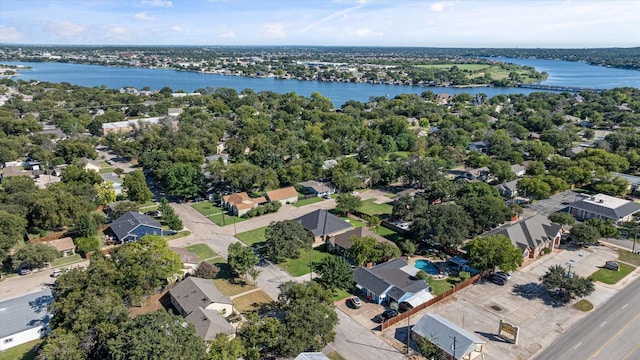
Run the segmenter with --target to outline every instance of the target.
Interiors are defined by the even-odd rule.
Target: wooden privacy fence
[[[428,307],[441,301],[459,291],[471,285],[480,279],[481,275],[478,274],[464,281],[450,289],[445,292],[438,295],[428,301],[413,308],[403,313],[401,313],[397,316],[389,319],[381,324],[381,331],[397,323],[418,312],[423,310]]]

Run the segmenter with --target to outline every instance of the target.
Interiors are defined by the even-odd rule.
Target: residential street
[[[41,271],[22,276],[13,276],[5,280],[0,283],[0,301],[25,295],[26,294],[38,291],[45,287],[49,286],[55,282],[55,278],[50,276],[54,269],[46,269]],[[65,268],[81,267],[87,267],[90,261],[84,261],[65,266]]]
[[[336,340],[327,346],[327,352],[336,350],[350,360],[366,360],[375,359],[388,360],[405,359],[404,355],[400,353],[380,338],[341,311],[336,309],[340,321],[336,328]],[[186,203],[181,204],[171,204],[178,216],[182,219],[184,226],[192,232],[190,236],[170,241],[170,246],[177,247],[184,247],[198,243],[205,243],[221,256],[226,257],[228,244],[239,241],[234,237],[234,226],[230,225],[223,227],[216,225]],[[292,219],[317,209],[329,209],[335,207],[335,201],[331,199],[298,208],[288,205],[283,206],[277,213],[265,215],[236,224],[237,233],[265,226],[274,221]],[[294,278],[279,267],[264,260],[261,264],[261,273],[257,280],[257,285],[268,295],[275,300],[279,293],[279,286],[283,283],[289,281],[301,281],[308,280],[309,275]]]

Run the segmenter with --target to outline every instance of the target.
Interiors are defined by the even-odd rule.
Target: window
[[[13,341],[13,338],[8,338],[4,340],[5,345],[7,343],[9,343]]]

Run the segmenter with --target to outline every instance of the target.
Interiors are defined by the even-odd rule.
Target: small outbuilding
[[[427,340],[438,347],[442,356],[435,358],[442,358],[462,360],[471,360],[479,357],[484,360],[484,345],[487,343],[474,335],[437,314],[431,314],[427,313],[411,328],[411,336],[414,341]]]

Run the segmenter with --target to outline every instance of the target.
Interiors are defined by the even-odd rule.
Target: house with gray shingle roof
[[[316,241],[324,240],[325,237],[339,234],[351,229],[353,227],[349,223],[323,209],[319,209],[299,217],[294,220],[298,222],[307,230],[311,233]]]
[[[541,252],[546,247],[552,250],[560,244],[562,226],[551,222],[546,216],[540,215],[536,215],[531,218],[519,221],[505,228],[500,229],[496,232],[491,232],[486,235],[495,235],[500,234],[504,235],[510,239],[513,245],[522,250],[524,258],[537,258]]]
[[[131,211],[124,214],[110,224],[110,229],[121,243],[122,242],[135,241],[146,235],[162,235],[162,225],[150,216]]]
[[[616,223],[626,222],[631,221],[633,215],[640,211],[640,204],[630,201],[603,194],[598,194],[579,200],[569,205],[569,212],[578,219],[585,220],[592,218],[597,218],[605,220],[610,220]]]
[[[352,238],[372,237],[379,243],[386,243],[395,246],[397,245],[393,242],[375,233],[363,226],[345,232],[337,235],[328,237],[327,241],[327,245],[333,248],[334,252],[344,255],[346,251],[352,247]]]
[[[436,356],[436,358],[453,358],[459,360],[470,360],[479,357],[484,359],[484,345],[487,343],[476,336],[437,314],[425,314],[411,329],[412,338],[416,341],[420,339],[424,339],[437,346],[440,350],[442,356]]]
[[[49,287],[44,290],[0,302],[0,345],[0,352],[28,342],[42,338],[50,331],[49,327],[50,315],[48,311],[48,306],[54,301]]]
[[[354,280],[358,289],[362,290],[369,301],[379,304],[385,304],[400,303],[413,297],[420,294],[429,293],[429,288],[426,281],[415,278],[418,269],[410,265],[403,259],[397,259],[384,263],[380,264],[371,268],[363,267],[356,269],[354,276]]]
[[[169,291],[171,303],[176,310],[184,317],[186,321],[193,324],[196,329],[196,333],[206,341],[211,341],[218,333],[224,333],[228,336],[234,336],[235,330],[227,321],[224,317],[229,316],[233,313],[233,304],[231,299],[218,290],[213,281],[214,280],[194,277],[187,277],[176,285]]]

